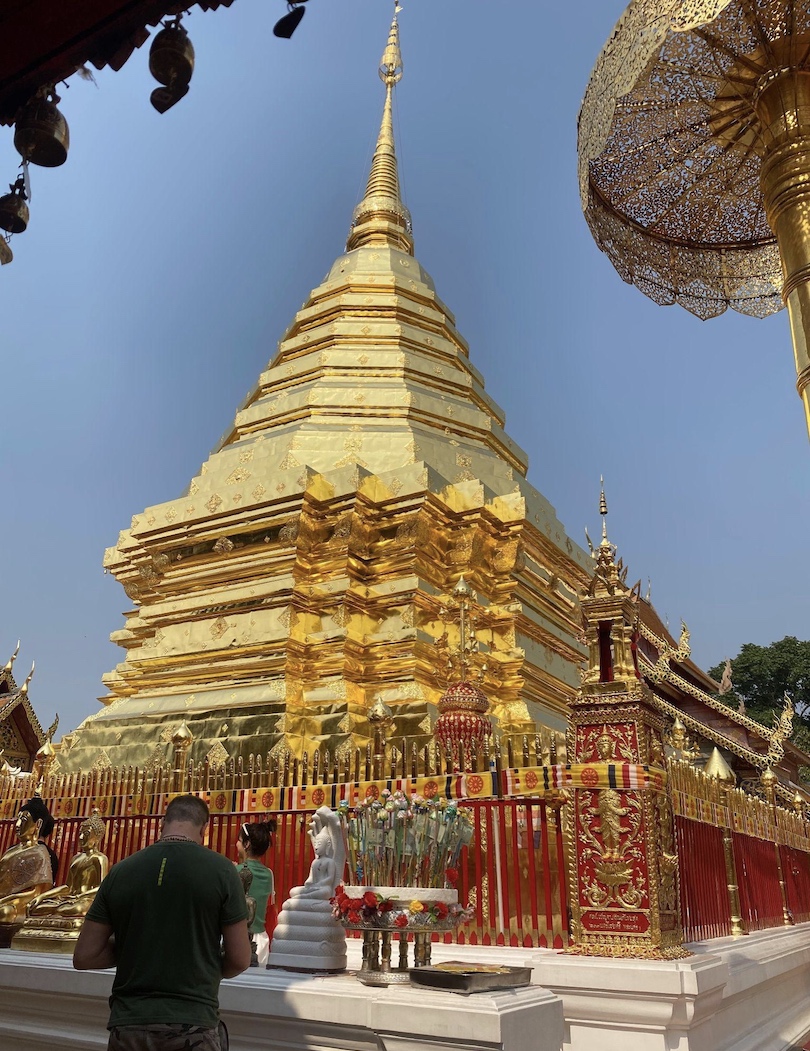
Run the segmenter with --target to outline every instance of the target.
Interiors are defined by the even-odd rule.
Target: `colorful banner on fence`
[[[193,793],[206,801],[212,814],[299,811],[313,810],[325,805],[335,810],[343,801],[352,808],[365,801],[379,799],[384,791],[394,792],[401,791],[408,795],[459,800],[497,798],[497,775],[493,772],[484,772],[411,778],[383,779],[374,781],[300,786],[268,786],[249,789],[227,789]],[[165,798],[170,799],[179,793],[173,793]]]
[[[430,776],[299,786],[263,786],[247,789],[224,788],[194,792],[207,803],[212,814],[311,811],[323,805],[336,809],[343,801],[352,808],[364,801],[379,798],[385,790],[430,798],[459,800],[538,796],[568,788],[609,788],[629,790],[662,790],[667,772],[657,767],[635,764],[590,763],[586,764],[563,764],[504,770],[499,774],[494,770],[471,773],[438,774]],[[168,801],[179,793],[153,795],[99,796],[61,798],[47,801],[55,818],[87,817],[96,806],[104,817],[162,814]],[[18,801],[0,801],[0,819],[16,816]]]
[[[583,788],[587,789],[662,790],[666,781],[666,771],[660,768],[642,764],[586,763],[577,763],[503,770],[503,795],[509,797],[541,794],[548,791]]]

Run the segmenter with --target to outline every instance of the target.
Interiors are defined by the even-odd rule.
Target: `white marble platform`
[[[465,997],[409,987],[365,988],[351,974],[323,977],[254,970],[222,984],[221,1007],[232,1036],[233,1051],[493,1051],[784,1051],[810,1029],[810,924],[693,945],[693,957],[671,963],[567,956],[551,951],[435,944],[432,960],[463,959],[533,966],[533,986],[527,989]],[[73,972],[68,958],[0,950],[0,1047],[5,1051],[103,1051],[111,972]],[[360,941],[349,939],[349,967],[360,967]]]
[[[468,997],[405,986],[374,989],[363,986],[350,974],[322,977],[253,969],[221,984],[220,1009],[230,1031],[232,1051],[496,1051],[560,1051],[563,1035],[562,1003],[557,996],[537,986],[492,994],[481,993]],[[0,950],[0,1049],[8,1051],[104,1051],[107,1044],[107,1003],[113,972],[75,972],[65,957]]]

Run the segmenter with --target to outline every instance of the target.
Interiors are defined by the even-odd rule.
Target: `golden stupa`
[[[63,738],[59,759],[63,771],[165,761],[176,726],[184,720],[193,735],[192,761],[221,761],[286,749],[295,756],[322,745],[340,753],[367,742],[370,709],[380,698],[394,713],[393,734],[423,746],[430,738],[444,683],[435,642],[445,633],[440,608],[462,573],[476,595],[476,626],[493,724],[501,735],[533,732],[542,725],[564,730],[568,703],[577,690],[582,656],[577,595],[592,575],[590,557],[568,538],[551,505],[526,479],[527,457],[504,432],[504,414],[489,397],[450,312],[435,293],[433,281],[414,256],[411,219],[400,195],[392,116],[393,90],[403,74],[396,17],[379,69],[386,91],[382,121],[364,197],[354,211],[346,249],[294,318],[275,356],[238,412],[230,431],[180,497],[138,513],[105,556],[104,565],[121,583],[134,606],[112,639],[127,651],[124,661],[105,677],[104,707]]]

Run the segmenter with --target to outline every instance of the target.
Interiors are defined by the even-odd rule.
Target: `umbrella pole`
[[[789,313],[797,377],[797,389],[804,405],[806,423],[810,434],[810,73],[794,68],[774,69],[763,77],[758,87],[754,105],[761,126],[764,149],[761,173],[761,183],[767,219],[778,241],[784,276],[782,296]]]

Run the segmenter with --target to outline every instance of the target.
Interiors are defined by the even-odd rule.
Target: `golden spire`
[[[386,86],[386,95],[381,125],[364,196],[354,212],[351,231],[347,243],[347,252],[363,246],[385,244],[413,255],[410,213],[401,201],[393,126],[393,89],[402,77],[403,66],[399,44],[398,22],[396,12],[392,21],[387,44],[380,63],[379,75]]]
[[[608,513],[608,509],[604,489],[604,480],[603,476],[600,476],[600,491],[599,512],[602,517],[602,536],[603,542],[607,542],[606,517]]]
[[[703,772],[706,776],[731,785],[736,784],[736,776],[716,746],[712,752],[704,767]]]

